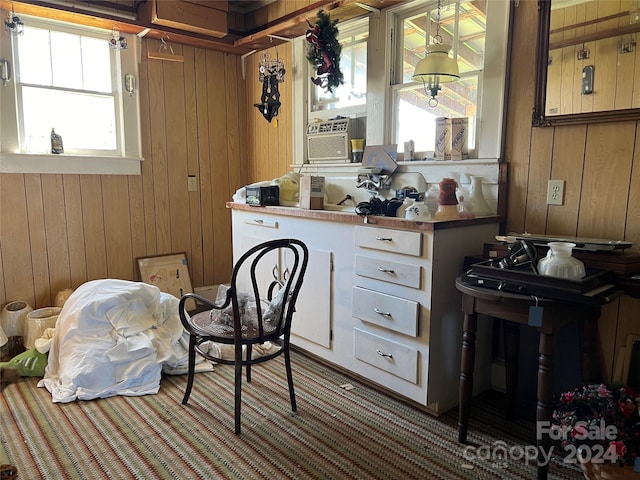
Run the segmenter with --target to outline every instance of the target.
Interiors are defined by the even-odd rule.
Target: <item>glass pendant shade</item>
[[[426,47],[426,54],[425,58],[420,60],[416,66],[412,79],[415,81],[421,81],[427,84],[440,84],[454,81],[460,78],[458,65],[456,61],[448,56],[448,52],[451,50],[451,46],[446,44],[433,44]]]

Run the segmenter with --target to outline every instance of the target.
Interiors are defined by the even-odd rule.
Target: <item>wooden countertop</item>
[[[375,216],[362,217],[352,212],[345,212],[325,210],[309,210],[296,207],[276,206],[253,206],[241,203],[227,202],[226,208],[268,214],[288,216],[352,224],[366,224],[392,228],[409,229],[425,231],[432,231],[447,228],[452,228],[502,222],[502,216],[496,215],[484,216],[471,219],[465,219],[441,221],[416,221],[393,217]]]

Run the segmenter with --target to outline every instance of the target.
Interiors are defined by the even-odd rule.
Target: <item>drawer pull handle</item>
[[[388,269],[383,267],[378,267],[378,269],[380,272],[393,274],[396,272],[392,269]]]
[[[380,350],[381,349],[376,349],[377,354],[383,357],[391,358],[393,357],[391,353],[385,353]]]
[[[390,312],[385,312],[381,310],[377,309],[379,308],[374,308],[375,313],[379,314],[379,315],[387,317],[391,317],[392,316]]]
[[[391,242],[392,240],[392,238],[390,237],[384,237],[378,236],[377,235],[376,240],[381,241],[386,241]]]
[[[264,223],[264,221],[260,219],[254,219],[254,223],[260,224]]]

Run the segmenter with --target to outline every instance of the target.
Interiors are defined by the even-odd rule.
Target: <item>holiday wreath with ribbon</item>
[[[306,31],[307,49],[307,59],[313,67],[316,73],[316,77],[310,79],[314,84],[323,88],[329,92],[333,92],[333,89],[344,83],[344,78],[339,66],[342,47],[337,39],[338,31],[336,26],[338,19],[332,21],[329,14],[322,10],[317,13],[317,20],[315,26],[308,22],[310,28]]]

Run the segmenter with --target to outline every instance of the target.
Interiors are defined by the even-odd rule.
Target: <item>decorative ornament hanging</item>
[[[122,35],[118,26],[114,25],[108,40],[109,47],[114,50],[124,50],[128,48],[127,39]]]
[[[4,22],[5,26],[5,31],[11,35],[16,36],[22,35],[24,32],[24,24],[20,17],[16,14],[12,3],[12,11],[8,15]]]
[[[271,122],[273,118],[277,116],[281,105],[278,84],[284,81],[285,72],[284,63],[279,59],[276,45],[275,49],[276,55],[276,60],[271,60],[269,53],[266,49],[263,53],[262,59],[259,64],[259,79],[263,84],[261,99],[261,103],[253,104],[262,114],[267,121]]]
[[[337,41],[338,30],[336,26],[338,20],[331,20],[330,15],[322,10],[317,13],[317,20],[315,26],[308,22],[310,29],[306,31],[307,49],[307,59],[313,67],[317,76],[311,79],[312,83],[325,89],[326,92],[333,92],[333,89],[344,83],[344,78],[340,68],[340,60],[342,45]]]

